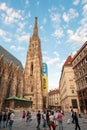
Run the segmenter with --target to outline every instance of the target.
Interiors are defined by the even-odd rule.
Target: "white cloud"
[[[56,44],[61,44],[61,41],[58,39],[56,39]]]
[[[29,35],[25,34],[27,35],[18,36],[18,40],[21,42],[27,41],[28,43],[29,39]]]
[[[65,22],[69,22],[70,20],[74,19],[79,16],[78,12],[74,9],[72,8],[70,8],[68,13],[64,12],[63,17],[63,18]]]
[[[87,25],[87,17],[83,17],[85,18],[81,19],[80,23],[81,23],[82,26]]]
[[[61,25],[61,15],[58,10],[57,8],[53,7],[52,8],[48,10],[50,14],[51,21],[54,29],[55,29],[53,33],[51,34],[54,38],[55,36],[55,40],[59,40],[57,39],[64,36],[63,29]]]
[[[65,22],[69,22],[69,17],[64,11],[63,18]]]
[[[57,10],[55,9],[57,8],[53,7],[47,10],[51,13],[52,13]]]
[[[27,0],[25,2],[27,6],[29,4],[29,0]]]
[[[0,6],[0,10],[4,10],[2,11],[7,10],[7,8],[6,3],[1,3]]]
[[[14,46],[12,46],[9,48],[17,52],[25,50],[26,49],[20,46],[17,47],[13,45]]]
[[[58,62],[57,65],[56,65],[59,70],[62,70],[63,65],[65,61],[66,60],[61,60],[61,62]]]
[[[85,24],[83,28],[82,26],[77,29],[76,32],[72,31],[73,30],[69,30],[67,31],[68,35],[68,39],[69,37],[68,42],[73,43],[73,45],[76,45],[74,46],[81,44],[83,44],[86,40],[87,42],[87,25],[86,27]]]
[[[13,40],[11,38],[5,37],[4,36],[4,41],[7,42],[11,42]]]
[[[50,14],[49,13],[52,23],[53,21],[54,26],[55,24],[59,25],[61,20],[61,16],[58,12],[57,8],[53,7],[50,9],[48,9],[48,10]]]
[[[59,53],[56,51],[54,51],[54,54],[58,57],[59,57]]]
[[[47,55],[47,52],[45,51],[43,51],[43,55]]]
[[[56,13],[58,14],[51,14],[51,19],[52,21],[58,23],[56,22],[60,22],[60,14]]]
[[[73,3],[74,5],[78,5],[80,2],[80,0],[74,0]]]
[[[71,42],[74,48],[75,48],[80,45],[83,45],[87,40],[87,4],[85,4],[82,9],[83,9],[82,13],[83,17],[82,18],[79,22],[79,26],[80,25],[77,29],[76,31],[71,30],[67,30],[68,37],[68,41],[70,44]]]
[[[52,35],[52,36],[57,37],[63,37],[64,36],[63,31],[62,29],[59,29],[55,30],[55,31]]]
[[[9,39],[10,33],[5,31],[1,29],[0,30],[0,37],[6,42],[11,42],[12,39],[10,37]]]
[[[58,56],[57,58],[50,59],[47,63],[47,64],[52,65],[58,62],[59,60]]]
[[[40,30],[44,31],[44,27],[42,26],[40,26]]]
[[[82,4],[86,4],[87,2],[87,0],[82,0]]]
[[[42,37],[40,38],[42,43],[49,43],[49,39],[46,37]]]
[[[83,7],[83,15],[85,16],[86,15],[87,17],[87,5],[86,3]]]
[[[31,17],[31,13],[29,11],[26,17],[30,18]]]
[[[0,29],[0,36],[2,37],[6,35],[6,32],[4,30]]]
[[[19,23],[18,25],[20,26],[18,27],[22,29],[23,27],[24,29],[25,23]]]
[[[1,3],[0,6],[0,10],[4,12],[2,12],[2,17],[5,24],[8,24],[16,22],[21,19],[22,20],[23,19],[21,15],[21,11],[20,10],[16,11],[12,8],[10,8],[5,4],[7,3]]]
[[[34,27],[31,25],[29,25],[29,29],[32,29]]]
[[[47,20],[45,17],[43,20],[44,25],[45,23],[46,25]]]
[[[36,4],[38,7],[40,3],[40,1],[37,1]]]
[[[52,58],[46,57],[48,56],[43,56],[43,61],[44,61],[49,65],[47,66],[55,64],[60,60],[59,57]]]

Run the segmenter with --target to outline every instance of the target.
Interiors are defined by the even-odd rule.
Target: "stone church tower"
[[[35,109],[33,110],[37,109],[42,110],[43,106],[43,105],[42,101],[43,103],[42,88],[42,57],[41,46],[41,42],[38,35],[38,28],[37,21],[37,17],[35,17],[34,29],[32,37],[30,38],[30,42],[27,54],[26,60],[25,71],[24,70],[25,76],[25,95],[24,97],[29,99],[33,101],[32,109]]]

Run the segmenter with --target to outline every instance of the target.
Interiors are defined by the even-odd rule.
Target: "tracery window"
[[[33,86],[31,86],[31,92],[33,92]]]
[[[31,64],[30,72],[30,76],[34,75],[33,74],[33,61]]]

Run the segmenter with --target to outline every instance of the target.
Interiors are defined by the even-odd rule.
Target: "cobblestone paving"
[[[35,115],[37,114],[33,113],[32,116],[32,121],[31,122],[27,122],[23,119],[20,117],[22,117],[21,113],[15,113],[15,118],[13,126],[13,130],[37,130],[36,126],[37,124],[35,116],[36,117]],[[65,116],[63,118],[63,130],[75,130],[75,124],[69,123],[71,124],[67,124],[67,120],[71,117],[70,116],[69,114],[65,114]],[[79,125],[80,123],[81,130],[87,130],[87,119],[83,120],[83,118],[80,118],[79,121]],[[42,124],[41,122],[40,130],[43,130]],[[8,128],[4,128],[1,130],[8,130]],[[57,125],[56,130],[58,130],[58,126]]]

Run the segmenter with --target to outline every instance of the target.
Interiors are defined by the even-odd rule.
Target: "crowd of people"
[[[7,127],[10,129],[8,130],[12,130],[12,126],[14,121],[14,117],[15,115],[13,110],[9,110],[8,112],[4,112],[0,111],[0,129]]]
[[[59,126],[59,130],[63,130],[62,118],[64,115],[63,111],[61,110],[59,110],[55,112],[51,110],[46,110],[48,111],[44,110],[42,114],[40,111],[38,111],[37,116],[37,129],[39,130],[40,128],[41,120],[42,118],[43,124],[43,128],[46,129],[51,130],[51,127],[53,130],[57,130],[56,129],[57,124]]]
[[[41,125],[44,125],[42,126],[44,130],[48,129],[49,130],[58,130],[56,129],[61,130],[63,130],[63,121],[64,111],[59,109],[60,110],[55,110],[55,111],[51,109],[52,110],[44,110],[43,112],[39,110],[38,111],[36,114],[37,124],[36,128],[38,129],[36,130],[40,130]],[[15,115],[13,110],[9,110],[8,112],[0,112],[0,129],[4,128],[8,126],[9,130],[12,130],[13,123],[14,121],[14,117]],[[77,113],[71,109],[71,115],[72,119],[71,123],[75,124],[75,130],[77,130],[77,128],[80,130],[81,130],[78,119],[78,116],[79,115],[80,118],[82,116],[79,114],[77,115]],[[30,123],[32,120],[32,115],[30,111],[27,111],[23,110],[22,115],[22,119],[26,121],[26,124],[27,122],[30,126],[32,124]],[[69,121],[68,124],[70,121],[69,119]]]
[[[56,129],[61,130],[63,130],[63,121],[64,111],[62,110],[55,110],[57,111],[51,110],[44,110],[42,113],[39,109],[36,115],[37,123],[37,127],[36,125],[37,130],[40,130],[41,124],[43,124],[43,129],[46,130],[46,129],[49,130],[58,130]],[[77,128],[80,130],[81,130],[78,120],[78,118],[77,113],[72,110],[74,109],[71,109],[71,116],[72,120],[71,123],[74,123],[75,125],[75,130],[77,130]],[[27,111],[23,111],[22,116],[23,119],[26,119],[26,122],[29,122],[33,119],[31,118],[32,116],[30,111],[25,112]],[[70,124],[70,119],[69,118],[69,122]],[[80,113],[79,116],[80,117],[81,117]]]

